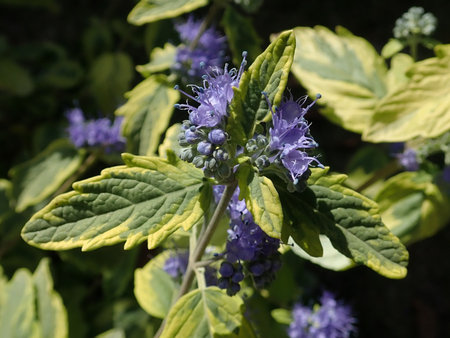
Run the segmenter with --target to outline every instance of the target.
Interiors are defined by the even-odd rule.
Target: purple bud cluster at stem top
[[[274,173],[289,183],[288,188],[293,185],[294,189],[298,190],[302,190],[310,173],[309,167],[314,161],[318,167],[324,167],[314,156],[310,156],[306,151],[318,147],[318,145],[309,133],[309,123],[305,120],[304,116],[320,96],[318,94],[315,101],[305,107],[302,107],[306,100],[306,96],[300,100],[294,101],[292,98],[286,99],[273,111],[270,103],[265,93],[262,93],[265,95],[272,113],[272,127],[269,128],[268,136],[262,135],[257,135],[248,141],[245,147],[255,164],[261,172]]]
[[[231,151],[228,147],[227,140],[228,136],[225,130],[228,113],[228,106],[234,96],[233,87],[238,87],[240,79],[246,64],[245,58],[246,54],[244,51],[243,56],[244,58],[239,71],[235,69],[228,70],[228,65],[225,65],[224,69],[213,68],[203,76],[203,86],[190,85],[195,96],[192,96],[181,90],[180,92],[199,104],[194,106],[187,102],[186,104],[177,104],[176,108],[183,110],[187,110],[189,114],[189,119],[183,122],[181,133],[179,135],[179,143],[182,148],[180,151],[180,158],[188,162],[192,163],[198,168],[202,168],[206,176],[213,177],[222,182],[226,182],[232,175],[232,160],[229,155]]]
[[[121,124],[123,120],[123,117],[116,117],[113,123],[108,118],[102,118],[94,120],[88,120],[86,121],[82,111],[78,108],[74,108],[66,113],[67,118],[69,122],[69,126],[67,129],[70,138],[73,144],[78,148],[85,147],[99,147],[104,148],[106,152],[119,151],[123,151],[125,144],[125,140],[120,133]]]
[[[230,228],[228,231],[228,237],[225,254],[225,260],[221,265],[219,271],[220,277],[218,283],[219,288],[226,289],[229,295],[235,295],[240,289],[240,283],[246,275],[251,276],[256,287],[263,288],[270,284],[274,278],[276,271],[280,268],[281,264],[280,256],[278,249],[280,245],[280,241],[267,235],[254,221],[252,216],[246,207],[244,200],[238,200],[239,188],[237,188],[227,208],[230,218]],[[223,186],[214,186],[214,194],[217,201],[220,197],[224,188]]]
[[[356,331],[355,325],[356,320],[352,315],[351,308],[335,298],[333,294],[325,291],[320,300],[320,305],[316,304],[312,309],[301,304],[295,304],[292,313],[293,320],[289,327],[288,332],[290,338],[343,338],[350,337],[351,333]]]
[[[225,37],[221,35],[214,27],[210,27],[203,32],[196,45],[191,50],[191,45],[198,35],[202,22],[196,20],[190,15],[187,21],[174,25],[177,31],[183,44],[177,48],[176,59],[172,69],[182,76],[192,80],[199,79],[204,73],[205,69],[212,67],[219,67],[223,65],[225,53],[227,46]]]

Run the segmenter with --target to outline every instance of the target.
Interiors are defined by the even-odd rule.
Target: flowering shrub
[[[261,1],[220,1],[188,0],[140,1],[127,17],[130,24],[147,25],[146,40],[150,53],[150,63],[135,67],[145,78],[129,91],[132,78],[132,60],[125,52],[96,51],[97,45],[88,41],[109,41],[124,28],[117,22],[86,31],[82,40],[87,47],[82,64],[90,64],[85,80],[70,81],[53,75],[79,69],[67,60],[39,80],[43,89],[55,82],[78,97],[64,100],[59,123],[35,132],[35,156],[23,162],[30,150],[17,157],[7,179],[0,179],[0,257],[5,259],[0,270],[0,336],[59,337],[71,336],[238,337],[356,337],[365,318],[329,292],[324,292],[317,304],[306,296],[324,288],[320,272],[302,263],[306,260],[330,270],[346,270],[361,265],[388,279],[403,279],[407,274],[409,256],[406,246],[434,235],[449,222],[450,162],[449,100],[450,48],[430,38],[437,26],[436,17],[414,6],[396,22],[392,38],[379,54],[369,42],[340,26],[335,33],[322,26],[288,28],[262,43],[249,15],[265,8]],[[21,69],[0,49],[0,89],[6,88],[18,95],[26,95],[34,89],[2,84],[2,71]],[[352,151],[338,149],[345,129],[352,132]],[[134,30],[124,33],[119,50],[134,46]],[[434,50],[435,56],[420,61],[422,47]],[[335,172],[346,159],[350,158],[346,175]],[[67,110],[66,102],[80,102],[79,108]],[[95,112],[102,112],[103,118],[87,119]],[[14,79],[27,78],[23,71],[17,71]],[[76,323],[85,311],[84,326]],[[407,46],[411,55],[401,53]],[[330,143],[340,143],[330,151]],[[391,151],[400,144],[403,150]],[[305,303],[295,303],[301,296]]]

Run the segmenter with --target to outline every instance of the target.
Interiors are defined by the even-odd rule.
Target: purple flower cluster
[[[234,68],[228,71],[228,65],[225,65],[224,69],[214,68],[204,75],[203,87],[191,85],[194,96],[189,95],[186,92],[179,90],[185,95],[199,104],[196,107],[188,103],[184,104],[177,104],[176,108],[188,111],[189,115],[189,120],[184,121],[181,132],[179,136],[179,142],[182,147],[180,154],[181,159],[193,163],[197,168],[202,168],[207,176],[214,177],[220,181],[224,181],[231,176],[232,173],[227,142],[228,134],[224,131],[228,114],[228,106],[234,96],[233,87],[238,87],[240,79],[246,64],[245,58],[246,54],[244,51],[243,56],[244,58],[239,71]]]
[[[419,169],[419,165],[416,152],[414,149],[408,148],[402,153],[396,155],[399,162],[407,171],[416,171]]]
[[[269,145],[271,155],[269,159],[272,163],[276,159],[280,160],[282,164],[289,172],[291,179],[295,183],[298,177],[302,176],[308,169],[311,163],[314,162],[321,166],[320,162],[314,157],[308,155],[305,150],[318,147],[318,145],[309,134],[309,125],[305,119],[304,116],[308,111],[321,96],[317,95],[316,100],[306,107],[303,107],[307,97],[297,101],[293,101],[292,97],[282,102],[275,112],[272,111],[272,117],[273,127],[269,129],[270,140]]]
[[[262,288],[268,285],[274,279],[276,271],[281,267],[280,255],[278,251],[280,241],[267,235],[254,221],[252,216],[246,207],[244,200],[238,200],[239,190],[237,187],[228,206],[228,210],[230,217],[230,228],[228,231],[228,237],[225,255],[226,261],[223,262],[219,270],[221,277],[218,283],[219,287],[226,289],[229,295],[233,295],[240,290],[239,282],[243,280],[245,274],[251,275],[257,288]],[[217,201],[223,191],[223,186],[214,186],[214,192]]]
[[[122,151],[125,145],[125,139],[120,134],[120,130],[123,117],[117,117],[113,123],[108,118],[102,118],[94,120],[85,120],[83,113],[79,108],[75,108],[65,113],[69,122],[69,126],[67,129],[70,138],[73,144],[78,148],[85,147],[103,147],[107,152],[114,151]]]
[[[202,22],[196,20],[190,15],[186,22],[177,24],[176,23],[175,27],[180,36],[183,45],[179,46],[177,50],[176,59],[173,68],[178,73],[191,79],[200,78],[204,74],[204,70],[213,67],[218,67],[223,65],[225,52],[227,46],[225,37],[221,36],[219,32],[213,27],[206,29],[201,35],[195,47],[191,50],[191,45],[198,35]]]
[[[170,257],[166,260],[163,268],[165,272],[166,272],[171,276],[174,278],[177,278],[183,275],[186,271],[189,260],[189,253],[187,252],[183,252],[176,255]]]
[[[318,304],[312,309],[301,304],[295,304],[292,312],[293,320],[289,327],[288,332],[290,338],[343,338],[350,337],[351,332],[356,332],[355,324],[356,320],[352,315],[351,308],[340,301],[336,300],[335,296],[331,293],[325,291],[320,300],[320,305]]]
[[[272,125],[269,129],[268,136],[260,134],[249,140],[246,145],[245,148],[256,166],[263,174],[271,172],[285,180],[288,184],[288,190],[302,190],[306,185],[306,181],[310,173],[309,167],[314,161],[318,167],[324,167],[314,156],[310,156],[307,151],[319,147],[310,134],[309,128],[310,124],[305,120],[304,116],[320,96],[318,94],[315,101],[303,108],[306,98],[295,101],[291,98],[284,100],[274,112],[266,94],[262,93],[265,95],[272,113]]]

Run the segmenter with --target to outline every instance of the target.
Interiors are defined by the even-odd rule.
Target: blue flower
[[[69,136],[73,144],[78,148],[85,147],[99,147],[104,148],[106,152],[115,151],[122,151],[125,145],[125,139],[120,134],[121,125],[124,117],[116,117],[113,123],[108,118],[102,118],[94,120],[90,120],[86,121],[82,111],[78,108],[67,111],[66,116],[69,122],[69,126],[67,129]]]
[[[178,254],[177,254],[168,258],[165,262],[163,269],[164,271],[174,278],[176,278],[182,276],[186,271],[189,259],[189,253],[187,252],[183,252]]]
[[[396,155],[401,165],[408,171],[416,171],[419,169],[419,165],[416,152],[414,149],[408,148],[403,153]]]
[[[269,144],[270,154],[269,161],[281,160],[282,165],[287,169],[293,182],[307,171],[312,162],[316,162],[318,166],[322,167],[321,163],[314,157],[307,154],[306,150],[318,147],[318,145],[310,135],[309,130],[309,125],[304,116],[320,96],[318,94],[316,100],[306,107],[303,107],[307,97],[297,101],[293,101],[292,97],[282,102],[278,108],[277,107],[274,113],[269,103],[270,108],[272,112],[272,121],[273,125],[269,130],[270,139]]]
[[[174,25],[178,32],[183,43],[177,50],[175,63],[173,69],[181,73],[185,72],[191,78],[199,78],[204,74],[204,70],[210,67],[217,67],[223,65],[225,52],[227,47],[226,40],[214,27],[210,27],[203,32],[194,49],[191,49],[190,45],[197,36],[203,22],[195,20],[191,15],[186,22]]]
[[[203,86],[190,85],[195,96],[192,96],[181,90],[183,94],[200,104],[196,108],[188,103],[175,106],[182,110],[187,110],[189,113],[189,119],[192,125],[199,127],[206,127],[213,128],[223,124],[225,118],[228,114],[228,105],[232,100],[234,93],[232,88],[239,86],[240,78],[244,70],[246,63],[245,57],[247,53],[243,53],[244,58],[238,72],[235,68],[228,70],[227,63],[223,69],[217,68],[212,68],[203,77]],[[179,90],[178,86],[174,87]]]
[[[336,299],[332,293],[325,291],[321,297],[320,304],[316,304],[312,309],[301,304],[295,304],[292,312],[293,320],[289,327],[288,332],[290,338],[342,338],[349,337],[352,332],[356,332],[355,324],[356,320],[353,316],[350,307],[342,302]]]

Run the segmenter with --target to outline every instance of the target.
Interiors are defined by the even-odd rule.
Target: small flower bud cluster
[[[238,87],[240,78],[246,64],[246,54],[244,51],[243,56],[243,60],[239,72],[235,69],[228,70],[228,65],[225,65],[224,69],[213,68],[204,77],[203,87],[191,85],[192,91],[196,96],[192,96],[181,90],[176,86],[175,88],[191,99],[199,104],[196,108],[188,103],[184,104],[177,104],[176,108],[183,110],[187,110],[189,114],[189,120],[184,121],[181,132],[179,135],[179,143],[182,148],[180,151],[180,158],[188,162],[192,163],[198,168],[202,168],[207,176],[216,178],[219,182],[226,182],[231,176],[233,172],[232,167],[233,160],[230,156],[230,150],[227,142],[228,136],[225,130],[226,122],[228,115],[228,106],[232,99],[234,94],[233,87]]]
[[[120,134],[120,130],[123,117],[116,117],[113,123],[108,118],[102,118],[94,120],[85,120],[83,113],[78,107],[67,112],[66,116],[69,122],[69,126],[67,130],[72,143],[78,148],[85,147],[99,147],[104,148],[106,152],[117,151],[123,151],[125,144],[125,139]]]
[[[177,24],[176,23],[175,27],[179,34],[183,44],[177,48],[176,59],[172,69],[183,77],[189,80],[195,80],[200,79],[206,69],[213,67],[218,67],[222,65],[225,59],[225,52],[227,47],[226,40],[213,26],[205,30],[197,42],[196,46],[192,50],[191,45],[197,37],[202,23],[200,20],[196,20],[190,15],[186,22]]]
[[[290,325],[288,331],[289,338],[314,338],[318,337],[337,338],[348,338],[352,333],[357,331],[355,326],[356,320],[352,314],[351,308],[347,305],[340,301],[331,293],[325,291],[321,297],[320,304],[316,304],[312,309],[299,303],[295,304],[292,311],[293,320]]]
[[[202,168],[206,176],[215,178],[220,181],[226,181],[232,174],[232,165],[228,150],[227,143],[228,136],[226,132],[219,128],[212,128],[196,126],[186,119],[183,123],[178,139],[179,143],[182,147],[179,157],[183,160],[192,163],[198,168]]]
[[[268,133],[268,136],[262,135],[257,135],[246,143],[245,149],[252,159],[253,164],[264,174],[271,173],[276,175],[284,180],[288,183],[288,189],[300,191],[306,187],[306,181],[310,174],[309,166],[314,162],[320,167],[324,167],[315,157],[308,155],[307,150],[319,147],[310,134],[309,129],[309,125],[305,119],[304,116],[316,101],[304,108],[302,104],[306,101],[306,97],[300,101],[295,101],[291,98],[284,100],[277,109],[273,112],[270,102],[267,99],[272,115],[272,120],[273,124]],[[320,98],[319,94],[316,99]]]
[[[407,148],[404,152],[397,155],[396,156],[400,164],[408,171],[417,171],[419,168],[419,164],[417,154],[415,150],[411,148]]]
[[[278,251],[280,241],[265,234],[263,230],[255,223],[251,214],[245,206],[245,201],[238,201],[239,189],[236,190],[228,206],[228,210],[230,217],[230,228],[228,231],[228,237],[225,254],[225,260],[222,264],[219,270],[220,277],[218,283],[219,287],[227,290],[227,294],[232,295],[236,294],[240,289],[240,283],[246,276],[250,276],[257,288],[263,288],[268,286],[272,282],[275,277],[276,272],[281,266],[280,254]],[[217,201],[223,190],[223,186],[214,186],[214,192]]]
[[[398,19],[396,20],[396,24],[393,30],[394,37],[398,39],[407,38],[414,35],[423,35],[427,36],[431,35],[434,31],[437,24],[437,20],[435,16],[431,13],[424,13],[424,9],[421,7],[412,7]]]

